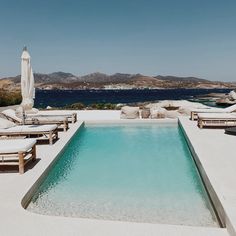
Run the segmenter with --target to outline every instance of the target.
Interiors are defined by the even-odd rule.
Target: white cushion
[[[73,116],[76,112],[76,111],[58,110],[39,110],[37,114],[31,114],[30,117],[35,115],[38,116],[56,116],[69,117]]]
[[[135,119],[139,118],[139,107],[135,107],[125,106],[121,108],[121,119]]]
[[[55,130],[59,126],[55,125],[16,125],[18,126],[11,127],[7,129],[1,129],[0,127],[0,133],[2,134],[11,133],[9,132],[16,133],[26,133],[41,132],[47,132]]]
[[[1,129],[5,129],[10,128],[16,126],[16,124],[15,123],[3,118],[0,118],[0,127]]]
[[[164,118],[166,117],[166,109],[164,108],[158,107],[160,108],[151,108],[150,111],[150,117],[151,119]]]
[[[236,121],[236,115],[233,113],[199,113],[198,116],[199,118],[204,119],[235,119]]]
[[[2,154],[6,153],[10,153],[25,152],[32,148],[36,143],[36,139],[12,139],[8,140],[0,140],[0,153]]]
[[[12,109],[8,109],[1,112],[6,116],[11,118],[16,121],[20,123],[22,122],[22,119],[16,115],[16,112]]]

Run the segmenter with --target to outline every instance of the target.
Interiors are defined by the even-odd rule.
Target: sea
[[[198,101],[203,103],[209,105],[215,106],[214,102],[209,99],[198,99],[199,96],[203,96],[212,93],[226,93],[230,92],[230,89],[143,89],[121,90],[96,90],[93,89],[89,90],[36,90],[35,107],[40,108],[46,108],[47,106],[56,107],[61,107],[73,104],[74,103],[82,103],[87,106],[97,103],[125,104],[132,104],[142,102],[156,102],[162,100],[181,100],[181,99]]]

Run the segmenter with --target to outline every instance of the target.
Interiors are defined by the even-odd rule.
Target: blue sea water
[[[66,150],[61,154],[60,158],[34,196],[27,209],[33,212],[41,214],[110,220],[188,225],[218,227],[217,221],[213,210],[181,130],[177,125],[149,125],[90,125],[83,128],[74,136]]]
[[[110,103],[114,104],[123,103],[131,103],[151,101],[164,100],[192,99],[194,96],[207,94],[210,93],[227,93],[231,90],[227,89],[167,89],[169,90],[163,89],[147,90],[148,89],[144,90],[36,90],[35,107],[41,108],[45,108],[47,106],[60,107],[71,104],[79,102],[88,105],[95,103]]]

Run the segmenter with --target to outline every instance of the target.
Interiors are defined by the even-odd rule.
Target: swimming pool
[[[185,225],[219,227],[212,206],[202,183],[183,134],[177,124],[169,124],[123,125],[86,125],[77,132],[52,169],[33,197],[27,208],[30,211],[41,214],[96,219],[155,223],[178,224]]]

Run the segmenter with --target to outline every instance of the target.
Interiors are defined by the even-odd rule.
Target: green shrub
[[[17,91],[12,92],[6,91],[0,91],[0,106],[4,106],[15,105],[20,104],[22,100],[21,93]]]
[[[83,110],[85,107],[86,106],[82,103],[73,103],[75,104],[68,105],[62,108],[64,109],[79,110]]]
[[[54,110],[61,109],[59,110],[64,109],[71,110],[102,110],[118,110],[122,107],[117,107],[117,105],[116,104],[106,103],[95,103],[88,106],[84,105],[85,104],[78,102],[80,103],[75,103],[68,105],[67,105],[63,107],[53,107],[50,109]]]
[[[103,110],[114,110],[118,109],[116,105],[117,104],[105,103],[96,103],[89,106],[90,109]]]

